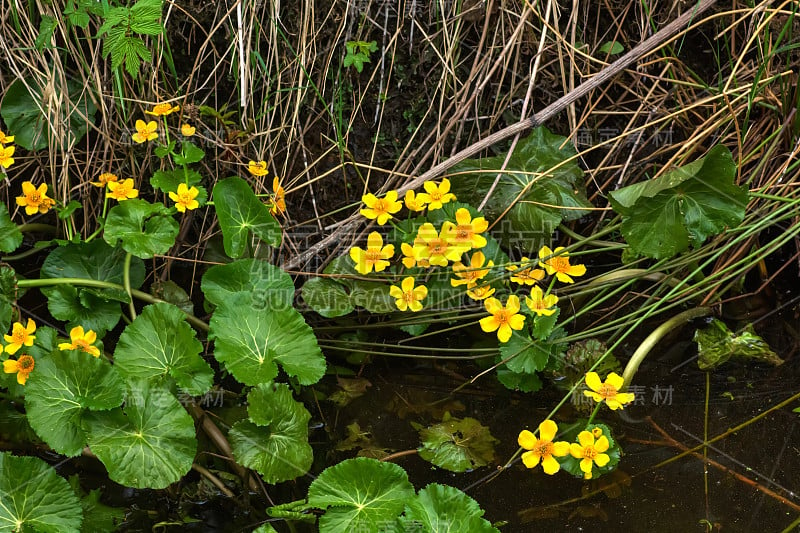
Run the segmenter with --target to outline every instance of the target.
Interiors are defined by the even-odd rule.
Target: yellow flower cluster
[[[422,185],[426,192],[417,194],[412,190],[407,191],[403,202],[398,200],[398,191],[389,191],[381,199],[369,192],[362,197],[362,202],[367,206],[360,210],[360,214],[369,219],[375,220],[380,225],[385,225],[395,214],[401,210],[404,204],[409,211],[418,212],[426,209],[430,210],[441,209],[445,204],[456,200],[455,194],[450,193],[450,181],[445,177],[440,183],[426,182]]]
[[[58,346],[59,350],[80,350],[90,354],[95,357],[99,357],[100,353],[99,348],[93,345],[97,339],[97,335],[92,329],[85,332],[83,326],[75,326],[70,331],[70,343],[60,343]]]
[[[40,184],[38,188],[30,181],[22,182],[22,195],[16,198],[17,205],[21,207],[25,207],[25,211],[27,215],[32,215],[37,213],[44,214],[55,205],[55,200],[47,196],[47,191],[48,187],[45,183]]]
[[[273,190],[269,202],[271,215],[282,214],[286,213],[285,190],[281,185],[277,176],[273,178],[272,188]],[[265,160],[258,161],[249,161],[248,166],[248,171],[252,176],[261,177],[268,175],[267,164]]]
[[[132,136],[133,141],[140,144],[157,139],[158,137],[158,124],[154,119],[146,122],[138,118],[135,123],[135,131]],[[168,116],[173,113],[180,111],[180,106],[166,102],[157,104],[150,110],[145,110],[145,114],[159,118]],[[193,136],[196,131],[195,127],[187,123],[183,123],[180,128],[181,134],[185,137]]]
[[[13,157],[16,147],[10,144],[14,142],[15,136],[7,135],[4,132],[0,131],[0,167],[5,168],[3,169],[10,167],[15,161]]]

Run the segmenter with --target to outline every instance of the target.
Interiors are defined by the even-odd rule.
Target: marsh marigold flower
[[[523,462],[527,468],[535,468],[541,461],[544,472],[551,476],[560,470],[560,463],[554,458],[570,455],[570,445],[567,441],[552,442],[559,430],[556,423],[549,419],[542,422],[539,426],[539,435],[538,439],[531,431],[523,430],[518,437],[518,444],[528,451],[523,453],[521,457]]]
[[[350,249],[350,256],[355,264],[355,270],[363,275],[370,273],[373,269],[377,272],[381,272],[390,264],[388,260],[394,255],[394,245],[390,244],[384,246],[382,236],[377,232],[372,232],[368,237],[366,250],[356,246]]]
[[[488,284],[483,285],[474,287],[466,291],[467,295],[472,299],[477,300],[483,300],[491,296],[496,292],[495,288]]]
[[[464,208],[460,208],[455,212],[456,222],[454,225],[451,221],[447,221],[442,225],[448,227],[448,233],[452,233],[453,237],[451,241],[455,244],[471,248],[483,248],[487,243],[486,238],[480,235],[488,229],[488,223],[484,217],[477,217],[473,219],[468,209]]]
[[[574,281],[571,276],[583,276],[586,272],[586,268],[583,264],[577,265],[570,265],[568,252],[558,253],[565,247],[557,247],[553,252],[546,245],[539,250],[539,265],[546,270],[548,275],[556,275],[556,278],[563,283],[573,283]]]
[[[545,274],[544,270],[532,267],[536,265],[527,257],[523,256],[521,259],[519,266],[515,265],[509,265],[505,269],[514,273],[510,277],[510,281],[523,285],[534,285],[538,281],[543,279]],[[524,266],[527,268],[520,268]]]
[[[634,393],[624,393],[618,392],[624,384],[624,378],[613,372],[608,375],[605,382],[601,382],[599,375],[595,372],[587,372],[585,379],[585,383],[591,390],[584,391],[584,395],[590,397],[599,403],[605,401],[609,408],[613,410],[623,408],[625,404],[632,402],[636,399]]]
[[[530,296],[525,299],[527,307],[539,316],[552,316],[556,311],[554,307],[558,301],[558,297],[552,294],[548,294],[547,296],[543,296],[543,292],[541,288],[537,286],[534,286],[531,291]]]
[[[609,463],[610,457],[605,452],[609,449],[610,445],[607,437],[603,436],[596,440],[594,433],[587,431],[582,431],[578,436],[579,443],[570,443],[570,454],[577,459],[581,459],[580,464],[580,468],[584,473],[584,479],[591,479],[592,475],[593,463],[601,468]]]
[[[248,170],[251,175],[259,177],[264,176],[268,174],[266,161],[261,160],[257,162],[253,161],[249,161],[248,166]]]
[[[96,333],[92,330],[84,332],[83,326],[75,326],[70,331],[70,343],[60,343],[58,346],[59,350],[80,350],[88,353],[95,357],[99,357],[100,353],[99,347],[93,346],[97,339]]]
[[[158,126],[155,121],[150,121],[146,123],[139,118],[135,123],[136,132],[132,135],[132,139],[139,144],[149,141],[154,140],[158,138],[158,133],[156,133]]]
[[[390,286],[390,296],[396,299],[396,305],[400,311],[405,311],[409,308],[413,313],[423,309],[422,301],[427,295],[428,291],[425,285],[415,286],[415,279],[410,276],[403,279],[400,287],[393,285]]]
[[[422,185],[426,192],[417,195],[418,201],[424,202],[429,210],[441,209],[443,205],[451,201],[456,201],[456,196],[450,192],[450,183],[447,178],[443,178],[440,184],[428,181]]]
[[[362,196],[362,201],[367,207],[360,210],[360,214],[369,219],[375,219],[379,225],[383,225],[387,223],[389,219],[393,218],[393,214],[398,212],[402,207],[402,203],[396,199],[399,197],[396,191],[390,191],[382,198],[377,198],[374,194],[370,193]]]
[[[138,190],[134,188],[134,184],[133,179],[129,178],[121,182],[109,182],[107,196],[116,200],[121,201],[138,197]]]
[[[10,359],[3,362],[3,369],[5,373],[17,373],[17,382],[21,385],[25,385],[29,375],[33,371],[35,364],[33,357],[25,354],[20,356],[17,360],[12,360]]]
[[[119,182],[119,177],[112,173],[103,173],[98,177],[98,181],[94,182],[90,182],[93,186],[105,188],[110,182]]]
[[[32,334],[36,331],[36,325],[34,321],[29,318],[25,327],[21,322],[14,322],[11,335],[4,335],[4,339],[8,343],[5,347],[5,352],[13,355],[17,351],[24,345],[28,347],[32,346],[36,336]]]
[[[504,343],[508,341],[512,334],[512,330],[520,330],[524,327],[525,316],[519,314],[520,306],[519,298],[515,295],[509,296],[505,308],[497,298],[489,298],[484,303],[486,311],[491,315],[480,320],[480,326],[484,332],[492,332],[497,331],[497,336],[500,342]]]
[[[181,133],[184,137],[188,137],[193,136],[196,132],[196,128],[193,126],[189,124],[183,123],[185,124],[182,124],[180,129]]]
[[[45,213],[54,205],[54,201],[46,196],[48,186],[43,183],[37,189],[30,181],[22,182],[22,189],[23,195],[16,198],[17,205],[21,207],[25,207],[25,211],[27,215],[32,215],[37,213]]]
[[[11,166],[15,161],[13,157],[12,157],[15,151],[15,146],[4,147],[0,144],[0,164],[3,168],[7,168]]]
[[[410,190],[405,193],[404,202],[405,206],[411,211],[415,211],[415,212],[424,210],[426,208],[426,204],[424,198],[420,198],[420,195],[416,195],[413,190]]]
[[[272,197],[270,210],[271,214],[282,214],[286,212],[285,193],[284,188],[280,185],[278,177],[274,177],[272,186],[273,190],[273,197]]]
[[[444,267],[448,265],[448,261],[458,261],[469,248],[459,245],[455,245],[449,241],[447,232],[443,227],[441,235],[431,223],[424,223],[418,230],[417,238],[413,247],[416,260],[424,259],[428,260],[430,264]]]
[[[192,210],[199,207],[199,203],[196,199],[200,191],[194,186],[190,188],[184,183],[180,183],[177,188],[177,191],[168,193],[170,199],[176,203],[175,207],[178,211],[183,213],[187,210]]]
[[[10,144],[10,143],[14,142],[15,137],[13,136],[6,135],[4,132],[0,131],[0,145]]]
[[[457,277],[450,279],[451,286],[455,287],[466,284],[468,289],[475,287],[478,281],[487,275],[492,267],[494,266],[494,262],[490,260],[484,269],[484,265],[485,259],[483,252],[477,251],[471,257],[469,267],[465,266],[460,262],[455,263],[452,267],[453,274]]]
[[[153,116],[167,116],[172,113],[181,110],[179,105],[173,105],[169,103],[159,103],[153,107],[152,111],[145,111],[145,115],[146,114]]]
[[[401,253],[403,254],[402,263],[407,268],[413,268],[417,266],[421,268],[427,268],[431,266],[428,260],[424,258],[416,259],[413,245],[406,243],[401,243]],[[417,239],[414,244],[418,244]]]

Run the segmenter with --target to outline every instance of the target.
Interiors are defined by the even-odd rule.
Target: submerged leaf
[[[499,441],[492,436],[488,428],[480,424],[478,420],[468,417],[461,419],[455,418],[446,413],[442,422],[426,428],[414,424],[420,434],[422,445],[418,450],[419,456],[439,467],[455,472],[462,472],[486,465],[494,460],[494,445]]]
[[[731,359],[735,359],[770,364],[774,366],[781,365],[784,361],[778,357],[776,353],[771,350],[766,342],[754,332],[752,324],[748,324],[740,334],[735,334],[729,330],[725,323],[717,319],[713,319],[706,328],[695,330],[694,339],[698,346],[698,365],[701,370],[714,369]]]

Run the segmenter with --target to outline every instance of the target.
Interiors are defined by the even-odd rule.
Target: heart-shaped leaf
[[[250,296],[253,308],[257,310],[278,310],[292,308],[295,289],[291,276],[279,268],[266,261],[254,259],[243,259],[224,265],[217,265],[210,268],[203,277],[201,287],[207,300],[217,306],[221,306],[228,302],[235,300],[240,296]]]
[[[247,182],[238,177],[231,177],[217,182],[213,190],[213,196],[219,223],[223,236],[223,243],[226,254],[233,258],[239,258],[243,254],[251,232],[272,246],[279,246],[281,241],[281,229],[279,224],[270,212],[270,208],[259,200]]]
[[[179,229],[179,225],[172,217],[167,215],[168,211],[163,204],[151,204],[143,200],[132,199],[121,202],[110,210],[105,224],[103,237],[105,241],[114,246],[121,240],[123,249],[135,256],[144,259],[152,258],[155,254],[164,254],[174,245]]]
[[[482,518],[484,511],[476,501],[461,491],[451,486],[432,483],[428,485],[406,504],[404,515],[399,519],[406,531],[453,532],[488,533],[499,533],[498,529],[493,527],[488,521]]]
[[[350,296],[345,290],[343,285],[329,278],[320,278],[318,277],[307,280],[302,287],[302,292],[303,300],[315,311],[324,317],[329,318],[337,317],[345,315],[351,312],[354,308],[350,301]]]

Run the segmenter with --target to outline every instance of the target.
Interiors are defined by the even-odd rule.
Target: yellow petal
[[[560,467],[559,463],[552,455],[548,455],[542,459],[542,465],[543,469],[546,474],[553,475],[559,471]]]
[[[570,454],[570,443],[563,441],[553,442],[553,450],[552,455],[559,457],[566,456]]]
[[[520,432],[518,438],[518,442],[519,446],[525,449],[530,450],[538,443],[538,440],[532,432],[528,430],[524,430]],[[541,424],[540,426],[540,432],[541,430]]]
[[[540,456],[533,452],[529,451],[523,453],[521,457],[523,462],[527,468],[533,468],[537,466],[540,460]]]
[[[602,384],[598,374],[595,372],[587,372],[585,379],[586,386],[595,391],[599,391]]]
[[[493,315],[499,311],[503,309],[503,307],[499,300],[495,298],[488,298],[484,304],[486,311]]]
[[[466,208],[459,208],[456,212],[455,216],[456,220],[459,225],[469,225],[471,222],[471,216],[469,212]]]
[[[398,299],[402,299],[403,297],[403,290],[402,290],[398,287],[394,285],[392,285],[391,287],[390,285],[389,293],[391,297]]]
[[[612,371],[606,378],[605,382],[613,387],[618,390],[622,389],[624,382],[624,378]]]
[[[607,437],[603,435],[595,442],[594,447],[596,451],[601,453],[607,451],[610,445]]]
[[[610,457],[606,454],[601,453],[595,456],[594,461],[598,466],[602,468],[608,464],[610,460]]]
[[[591,432],[587,431],[581,431],[578,436],[578,441],[582,447],[587,447],[595,445],[595,440],[594,436]]]
[[[519,312],[520,308],[520,301],[518,296],[514,295],[510,295],[507,301],[506,308],[507,311],[513,314]]]
[[[578,459],[584,458],[583,457],[583,447],[576,443],[570,443],[569,447],[569,451],[572,456]]]
[[[18,367],[17,362],[18,361],[9,359],[9,360],[4,361],[3,364],[4,373],[14,373],[18,371]]]
[[[499,327],[497,334],[499,341],[503,343],[508,342],[512,334],[512,328],[508,324],[504,324]]]
[[[584,395],[589,397],[593,399],[595,401],[599,403],[603,401],[603,397],[599,394],[593,391],[584,391]]]
[[[545,441],[552,441],[556,435],[558,430],[557,425],[554,421],[548,419],[539,424],[539,434],[541,439]]]
[[[373,230],[368,237],[367,244],[368,248],[381,248],[383,245],[383,240],[381,234]]]
[[[498,329],[499,325],[493,316],[489,316],[484,318],[479,321],[481,328],[484,332],[492,332]]]
[[[59,343],[58,346],[59,350],[71,350],[75,349],[74,345],[70,343]]]

